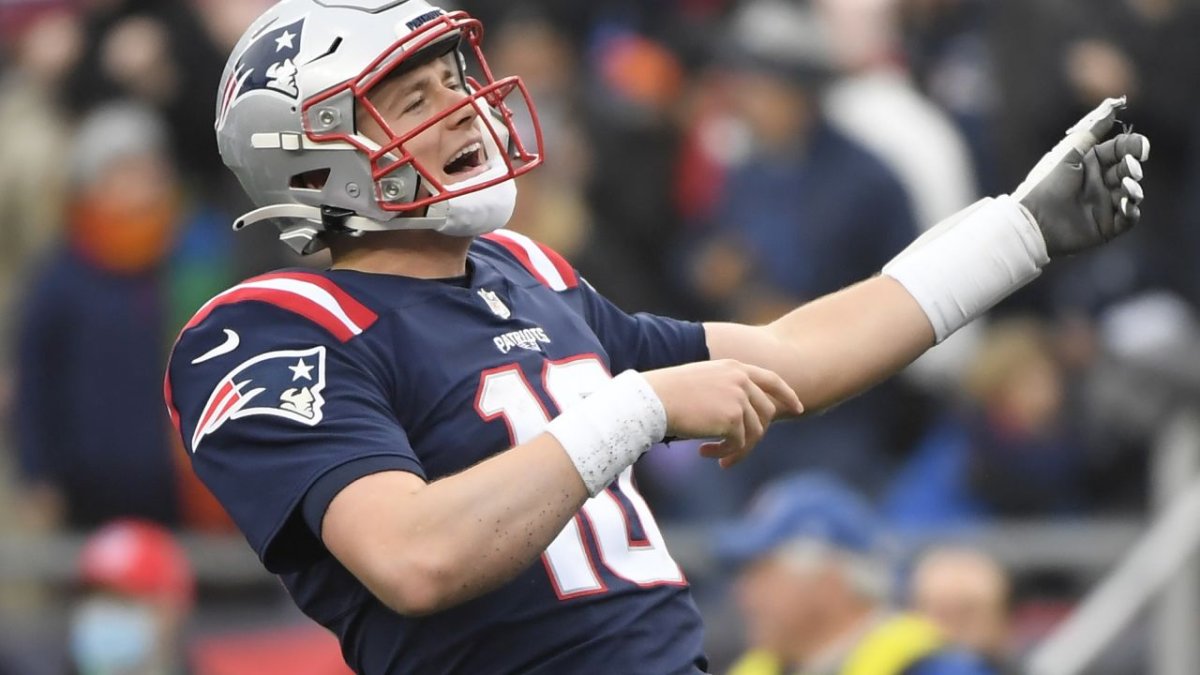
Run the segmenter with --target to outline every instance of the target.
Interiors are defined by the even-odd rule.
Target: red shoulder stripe
[[[331,281],[318,275],[299,272],[284,272],[264,275],[247,280],[216,296],[203,306],[182,330],[186,331],[200,323],[219,306],[250,300],[265,302],[300,315],[321,326],[344,343],[369,328],[378,317],[374,312],[356,300]]]
[[[578,286],[578,278],[573,268],[564,258],[552,249],[537,242],[524,235],[507,230],[498,230],[482,236],[504,247],[540,282],[556,291],[563,291]]]

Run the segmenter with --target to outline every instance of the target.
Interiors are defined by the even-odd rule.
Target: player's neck
[[[366,233],[358,237],[340,237],[330,243],[334,269],[346,269],[379,274],[387,274],[430,279],[455,277],[465,275],[467,252],[473,239],[469,237],[454,237],[428,230],[401,231]]]

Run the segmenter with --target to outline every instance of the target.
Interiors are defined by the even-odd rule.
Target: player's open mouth
[[[443,170],[446,175],[458,179],[463,179],[474,175],[484,167],[484,150],[481,141],[474,141],[469,143],[455,153],[444,165]]]

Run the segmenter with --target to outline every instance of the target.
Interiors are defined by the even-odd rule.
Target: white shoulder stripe
[[[544,278],[552,289],[556,291],[564,291],[568,289],[568,285],[552,262],[542,249],[530,238],[522,234],[510,230],[502,229],[494,232],[493,234],[504,238],[520,246],[526,253],[537,272]]]
[[[212,298],[205,306],[217,302],[224,297],[242,290],[253,289],[264,289],[299,296],[312,302],[326,312],[333,319],[341,323],[354,335],[362,334],[363,329],[348,316],[336,298],[327,291],[314,283],[295,279],[277,277],[248,281],[233,287]]]

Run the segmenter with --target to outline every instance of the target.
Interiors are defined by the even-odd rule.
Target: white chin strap
[[[396,220],[444,220],[440,225],[426,224],[423,226],[453,236],[477,236],[503,228],[511,217],[515,207],[517,192],[515,180],[509,179],[495,185],[430,205],[425,218],[403,219]],[[497,165],[478,175],[464,181],[446,186],[448,190],[457,190],[486,182],[507,174],[507,168],[501,161]]]
[[[384,221],[380,221],[356,215],[347,216],[340,224],[351,230],[365,232],[429,229],[453,236],[478,236],[502,228],[510,219],[515,207],[517,189],[514,180],[510,179],[495,185],[430,205],[425,216],[417,217],[400,216]],[[303,255],[314,253],[325,247],[318,235],[325,230],[321,208],[302,204],[276,204],[251,211],[235,221],[233,227],[237,231],[249,225],[268,220],[274,221],[280,232],[280,239],[297,253]],[[488,181],[504,174],[508,169],[502,164],[470,179],[447,187],[452,190]]]

